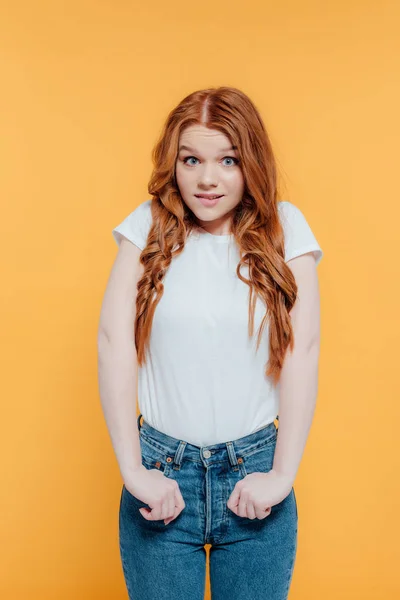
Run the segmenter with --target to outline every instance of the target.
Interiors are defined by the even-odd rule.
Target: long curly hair
[[[265,372],[275,385],[279,380],[285,354],[288,346],[293,350],[294,338],[289,314],[297,296],[297,286],[292,272],[284,261],[284,236],[278,212],[277,169],[269,137],[259,113],[252,101],[241,91],[232,87],[218,87],[196,91],[185,97],[168,115],[159,139],[152,152],[153,170],[148,186],[151,202],[152,223],[145,246],[139,258],[145,270],[137,284],[135,334],[138,365],[143,365],[148,347],[154,313],[164,291],[163,278],[173,258],[183,251],[187,237],[197,227],[195,214],[184,203],[175,179],[175,170],[180,135],[187,126],[200,125],[223,132],[237,148],[244,179],[244,192],[232,220],[231,231],[239,249],[240,259],[236,271],[238,277],[249,286],[249,304],[248,335],[253,336],[255,307],[258,294],[267,309],[258,331],[257,351],[268,319],[270,327],[269,344],[269,357]],[[240,271],[243,264],[248,264],[249,279],[245,278]]]

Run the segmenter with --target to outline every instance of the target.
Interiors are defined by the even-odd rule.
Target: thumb
[[[149,518],[151,511],[151,510],[145,507],[141,507],[140,509],[139,507],[139,511],[145,519],[150,520],[151,520],[151,517]]]

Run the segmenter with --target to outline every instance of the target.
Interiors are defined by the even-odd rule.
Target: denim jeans
[[[236,483],[249,474],[255,472],[268,472],[272,468],[277,436],[277,427],[272,423],[254,433],[233,441],[200,447],[162,433],[145,422],[141,423],[139,414],[138,425],[143,465],[148,469],[158,468],[167,477],[175,480],[178,484],[186,506],[178,516],[167,525],[161,520],[147,521],[137,509],[149,506],[138,499],[122,486],[119,514],[119,542],[123,571],[130,600],[204,600],[206,578],[206,544],[210,544],[209,571],[212,600],[286,600],[293,574],[297,545],[297,506],[293,486],[287,498],[271,508],[271,513],[263,519],[239,517],[227,507],[227,502]]]

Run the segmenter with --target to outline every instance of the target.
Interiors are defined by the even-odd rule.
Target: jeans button
[[[203,455],[205,458],[209,458],[211,456],[211,452],[209,450],[205,450],[203,453]]]

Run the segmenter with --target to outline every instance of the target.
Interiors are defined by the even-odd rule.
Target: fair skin
[[[229,234],[232,216],[236,207],[242,199],[244,188],[244,181],[237,150],[231,150],[232,144],[228,137],[219,131],[210,129],[200,125],[194,125],[186,128],[181,134],[179,142],[179,148],[185,146],[191,150],[180,149],[177,157],[175,174],[180,193],[185,203],[195,215],[200,226],[211,234],[218,235]],[[204,206],[194,194],[200,194],[205,192],[224,195],[215,206]]]

